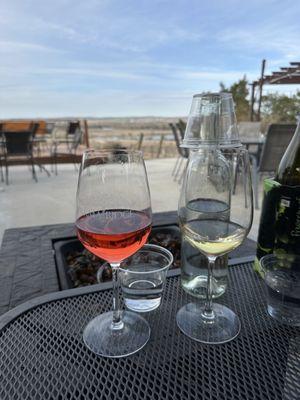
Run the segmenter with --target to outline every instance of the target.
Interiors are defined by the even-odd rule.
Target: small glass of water
[[[262,269],[264,273],[264,279],[267,290],[267,309],[270,316],[282,323],[293,326],[300,326],[300,256],[289,254],[285,254],[281,256],[276,256],[274,253],[263,257],[260,261]]]
[[[153,310],[160,306],[164,286],[168,270],[173,261],[173,256],[170,251],[162,247],[156,245],[146,244],[139,251],[132,256],[124,260],[119,271],[119,275],[124,301],[127,308],[133,311],[140,312],[148,312]]]

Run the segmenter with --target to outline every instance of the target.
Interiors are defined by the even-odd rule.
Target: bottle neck
[[[300,186],[300,123],[298,123],[295,133],[280,162],[276,177],[277,181],[282,184],[292,186]]]

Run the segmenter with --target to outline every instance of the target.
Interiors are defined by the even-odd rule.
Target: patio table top
[[[178,270],[170,271],[161,307],[155,311],[146,315],[152,330],[151,338],[146,347],[136,354],[126,358],[110,359],[99,357],[89,351],[83,343],[82,332],[88,321],[100,313],[111,310],[112,296],[110,283],[55,293],[34,299],[13,309],[0,318],[0,367],[1,375],[0,398],[17,400],[54,399],[120,399],[129,400],[156,399],[177,400],[226,399],[230,400],[253,399],[269,400],[300,399],[300,329],[282,326],[266,314],[266,300],[262,281],[253,271],[252,262],[244,260],[229,269],[229,283],[227,291],[219,301],[229,306],[239,315],[242,325],[241,333],[234,341],[221,345],[207,345],[193,341],[181,333],[176,325],[176,311],[192,299],[181,288]]]

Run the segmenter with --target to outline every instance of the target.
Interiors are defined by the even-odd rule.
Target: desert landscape
[[[86,121],[88,126],[89,146],[95,148],[100,149],[106,147],[119,147],[123,146],[134,149],[141,149],[144,153],[145,159],[162,158],[167,158],[177,156],[177,151],[175,142],[169,123],[177,123],[180,117],[171,117],[167,118],[159,117],[140,117],[142,118],[131,117],[127,118],[92,118],[80,119],[82,129],[84,129],[84,121]],[[78,120],[78,118],[71,118],[47,120],[56,124],[52,134],[53,138],[60,138],[66,136],[66,131],[67,123],[72,120]]]

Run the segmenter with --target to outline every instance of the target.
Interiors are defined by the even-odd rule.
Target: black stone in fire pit
[[[102,275],[102,282],[111,280],[111,270],[108,264],[104,261],[87,251],[76,237],[74,237],[67,240],[55,241],[54,246],[58,275],[61,290],[90,285],[97,283],[96,275],[99,268],[103,268]],[[148,241],[150,243],[160,245],[170,250],[174,257],[174,262],[171,268],[176,268],[180,267],[180,229],[175,225],[160,226],[153,227]]]

